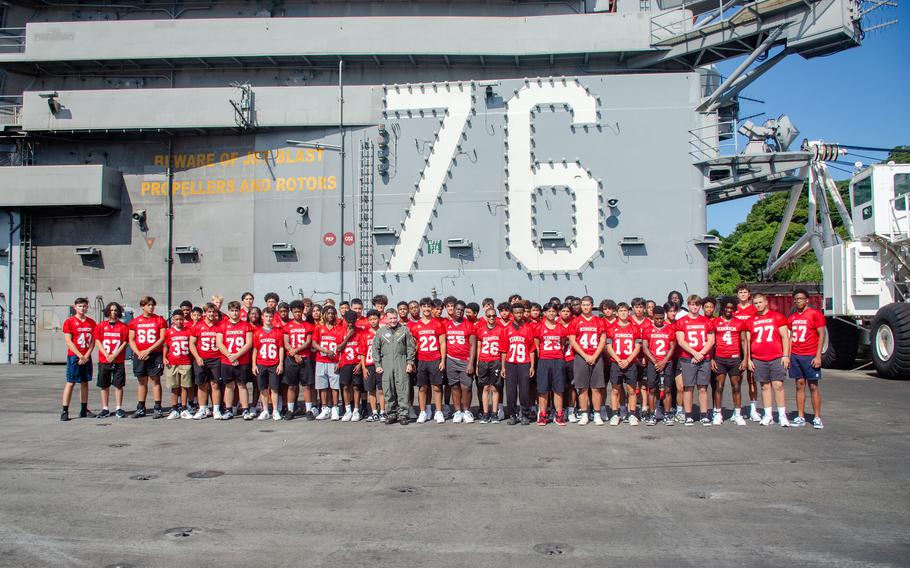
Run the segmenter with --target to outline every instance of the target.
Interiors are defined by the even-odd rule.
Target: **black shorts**
[[[574,360],[570,361],[564,361],[564,366],[565,382],[567,390],[573,386],[574,382]]]
[[[277,365],[267,366],[259,365],[257,381],[260,390],[270,389],[273,390],[279,390],[281,383],[281,377],[277,372]]]
[[[562,393],[565,389],[566,384],[565,377],[565,361],[561,359],[543,359],[539,360],[536,374],[537,380],[537,391],[542,394],[551,392]]]
[[[495,386],[500,384],[500,362],[496,361],[479,361],[476,374],[478,386]]]
[[[574,376],[573,382],[576,389],[581,390],[589,388],[605,388],[606,382],[604,372],[604,362],[603,358],[598,358],[593,366],[588,364],[581,355],[576,354],[574,362],[573,376]]]
[[[367,368],[367,376],[364,381],[364,389],[366,392],[370,392],[378,390],[382,390],[382,373],[377,373],[375,365],[369,365]]]
[[[295,362],[294,357],[286,356],[283,370],[282,383],[288,386],[295,387],[302,385],[309,386],[313,383],[309,383],[310,374],[309,369],[312,364],[312,360],[307,358],[302,359],[299,364]]]
[[[161,377],[163,374],[163,353],[161,351],[149,353],[145,360],[140,360],[134,353],[133,358],[133,373],[135,377]]]
[[[362,374],[355,374],[355,369],[360,366],[355,363],[338,367],[337,373],[338,373],[341,386],[353,386],[363,390],[364,384]]]
[[[217,358],[211,358],[207,359],[203,359],[203,365],[199,366],[194,363],[193,366],[194,381],[197,386],[201,386],[213,381],[220,381],[221,377],[221,361]]]
[[[444,379],[443,374],[439,369],[440,360],[432,361],[418,361],[416,377],[416,383],[419,386],[434,385],[443,385]]]
[[[99,363],[98,368],[98,374],[96,380],[96,386],[103,389],[108,388],[112,385],[117,388],[123,388],[125,385],[125,363]]]
[[[672,360],[664,367],[662,372],[658,372],[654,364],[649,361],[646,370],[646,385],[649,390],[656,390],[662,387],[666,391],[670,390],[670,386],[674,380]]]
[[[742,361],[742,359],[738,357],[734,358],[716,358],[715,361],[717,368],[716,375],[724,375],[728,377],[734,376],[738,377],[742,377],[742,372],[739,367]]]
[[[610,367],[610,381],[611,385],[618,385],[623,383],[634,387],[638,381],[639,368],[634,362],[624,369],[620,368],[619,364],[614,362]]]
[[[221,362],[221,378],[225,383],[233,381],[244,383],[251,382],[253,378],[251,371],[251,364],[245,364],[231,365]]]

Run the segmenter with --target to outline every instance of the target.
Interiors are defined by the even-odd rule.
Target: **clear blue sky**
[[[899,8],[881,8],[873,21],[901,20],[898,24],[867,34],[862,46],[828,56],[806,60],[798,55],[791,55],[758,79],[742,95],[761,100],[764,104],[742,101],[740,115],[744,117],[760,112],[766,115],[752,119],[757,124],[786,113],[801,133],[798,139],[808,138],[861,146],[886,147],[910,144],[910,0],[899,0]],[[708,210],[708,227],[726,236],[745,218],[757,198],[752,197],[710,206]],[[738,65],[739,59],[719,66],[721,73],[728,74]],[[849,175],[832,169],[831,173],[839,180]],[[855,156],[845,156],[850,161],[872,162]],[[883,158],[882,154],[859,152],[868,156]]]

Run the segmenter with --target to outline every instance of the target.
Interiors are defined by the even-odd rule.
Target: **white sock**
[[[305,403],[305,408],[307,412],[311,411],[313,406],[312,403],[308,402]]]
[[[772,413],[772,411],[771,407],[768,407],[764,409],[764,412],[765,416],[771,417]]]
[[[289,402],[291,403],[288,403],[288,408],[291,413],[293,413],[295,410],[295,406],[297,405],[293,402]]]
[[[351,412],[352,406],[350,404],[346,404],[345,407],[346,412]]]
[[[679,413],[684,413],[684,409],[683,406],[679,405],[677,405],[676,408],[676,412]]]
[[[750,400],[750,412],[755,412],[757,404],[756,401],[752,400],[751,402]]]
[[[573,407],[567,407],[567,412],[570,414],[574,414],[575,410],[575,408]]]
[[[778,407],[778,411],[779,417],[784,418],[788,417],[787,416],[786,409],[785,407]]]
[[[116,408],[116,410],[122,410],[122,406],[121,405],[117,405]]]
[[[425,413],[428,415],[432,414],[432,406],[430,405],[426,405],[425,409]]]
[[[734,411],[734,416],[741,416],[741,409],[739,408],[735,408]]]

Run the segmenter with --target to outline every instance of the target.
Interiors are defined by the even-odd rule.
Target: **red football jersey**
[[[134,340],[139,351],[143,351],[147,349],[157,342],[163,335],[168,326],[164,318],[158,315],[154,315],[147,317],[143,314],[131,320],[127,327],[135,333]],[[163,346],[161,346],[155,351],[163,351]]]
[[[550,329],[547,322],[542,322],[536,326],[535,337],[540,341],[538,351],[540,359],[563,359],[565,356],[562,346],[562,339],[568,336],[566,327],[555,321],[555,327]]]
[[[663,326],[659,328],[652,323],[642,335],[642,339],[648,340],[648,347],[652,355],[660,361],[667,356],[671,342],[675,342],[675,328],[673,324],[665,322]]]
[[[477,339],[478,349],[479,354],[478,359],[481,362],[491,362],[500,360],[502,332],[503,329],[497,322],[491,330],[487,325],[486,321],[479,321],[474,330],[474,334]]]
[[[364,316],[362,316],[355,321],[355,326],[358,331],[361,332],[369,329],[369,325],[368,318]]]
[[[569,335],[574,336],[576,341],[586,355],[594,355],[598,348],[600,337],[606,330],[605,319],[592,315],[589,319],[582,315],[575,318],[569,328]]]
[[[347,343],[342,351],[339,355],[339,366],[351,365],[354,364],[359,363],[360,347],[360,337],[362,333],[358,331],[352,339]]]
[[[451,357],[458,360],[465,361],[469,358],[470,350],[469,338],[472,333],[472,325],[465,318],[459,324],[451,320],[446,320],[445,325],[445,330],[447,338],[447,356]]]
[[[530,356],[535,345],[533,331],[531,327],[525,324],[520,325],[516,330],[514,323],[502,329],[502,345],[506,352],[506,361],[510,363],[522,364],[530,362]]]
[[[241,321],[248,321],[248,318],[249,314],[246,308],[241,307],[239,316]]]
[[[652,320],[646,316],[640,321],[636,320],[634,316],[630,316],[629,320],[638,327],[642,338],[643,338],[646,332],[653,324]]]
[[[740,334],[744,329],[745,322],[734,317],[730,320],[726,320],[722,317],[713,319],[715,334],[715,351],[714,356],[717,358],[736,358],[741,357],[741,349]]]
[[[205,359],[212,359],[220,356],[217,346],[216,337],[222,325],[216,322],[209,326],[207,322],[204,320],[195,325],[192,331],[192,335],[197,338],[196,347],[199,356]]]
[[[233,323],[228,320],[224,320],[220,330],[223,344],[231,354],[237,353],[245,346],[247,333],[252,331],[252,326],[246,322],[240,321]],[[251,352],[247,350],[237,361],[238,364],[243,365],[251,363]],[[230,365],[231,361],[223,354],[220,355],[222,363]]]
[[[439,336],[446,333],[445,327],[441,320],[432,317],[429,321],[425,322],[422,320],[409,324],[409,330],[414,337],[417,344],[417,361],[435,361],[441,359],[441,354],[439,342]]]
[[[737,305],[734,315],[735,318],[741,321],[746,321],[755,315],[757,311],[754,305],[750,303],[750,304],[743,308]]]
[[[619,319],[607,329],[607,337],[611,344],[614,352],[619,359],[624,360],[630,357],[635,348],[636,344],[641,342],[641,334],[637,325],[629,319],[624,326]]]
[[[95,340],[100,342],[108,353],[112,353],[128,340],[128,326],[119,320],[112,325],[107,321],[101,323],[96,326],[93,336]],[[102,352],[98,350],[98,363],[125,363],[126,348],[112,361],[108,361]]]
[[[504,328],[510,324],[512,320],[511,316],[504,320],[501,318],[497,316],[496,320],[497,324],[498,325],[502,328]]]
[[[792,350],[792,354],[804,356],[815,356],[818,346],[819,336],[818,329],[826,326],[826,321],[824,316],[817,310],[807,306],[803,312],[796,311],[791,314],[788,319],[791,332]]]
[[[280,361],[280,348],[283,347],[283,330],[274,327],[267,331],[263,328],[257,328],[253,329],[253,347],[256,351],[257,366],[271,366],[278,365]]]
[[[313,325],[303,320],[299,322],[292,320],[282,328],[282,332],[288,336],[289,345],[293,348],[297,348],[304,344],[309,336],[313,334]],[[297,355],[303,358],[311,358],[312,354],[309,349],[305,349],[298,352]]]
[[[707,343],[708,337],[713,331],[713,327],[710,320],[706,317],[702,315],[693,316],[689,313],[684,317],[676,320],[675,324],[677,335],[681,333],[684,339],[694,351],[701,351]],[[680,357],[685,358],[692,358],[691,354],[681,349]],[[709,359],[711,354],[707,354],[705,359]]]
[[[83,320],[79,320],[76,316],[70,316],[63,324],[62,331],[71,335],[72,341],[83,353],[90,347],[94,345],[94,331],[96,327],[96,323],[91,319],[87,317]],[[68,348],[66,356],[74,356],[78,355]]]
[[[321,323],[315,327],[313,334],[313,340],[315,344],[327,350],[336,351],[338,347],[346,337],[347,331],[346,327],[337,321],[331,328]],[[338,363],[338,357],[331,358],[320,352],[316,352],[316,362],[333,363]]]
[[[750,334],[750,350],[752,358],[763,361],[769,361],[783,356],[783,345],[779,330],[780,327],[788,327],[788,321],[781,313],[769,309],[763,314],[757,314],[745,323],[745,328]]]
[[[567,341],[566,349],[564,355],[564,360],[570,362],[574,360],[574,353],[573,349]],[[574,318],[571,318],[567,321],[560,319],[559,322],[561,326],[565,329],[565,333],[566,337],[568,337],[572,322],[574,321]]]
[[[179,330],[172,325],[165,331],[165,342],[168,364],[172,366],[191,364],[191,355],[189,349],[189,343],[191,334],[191,330],[185,326]]]
[[[377,333],[378,329],[369,328],[360,333],[359,348],[359,352],[364,355],[366,366],[376,365],[372,355],[372,351],[373,341]]]

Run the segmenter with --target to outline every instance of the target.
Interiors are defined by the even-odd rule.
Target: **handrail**
[[[24,52],[26,40],[26,28],[22,27],[11,27],[9,28],[0,28],[0,52]]]
[[[739,155],[737,133],[737,120],[725,120],[695,128],[689,130],[689,153],[695,163],[727,155]],[[721,136],[727,134],[731,135],[729,139],[725,141],[720,140]]]

